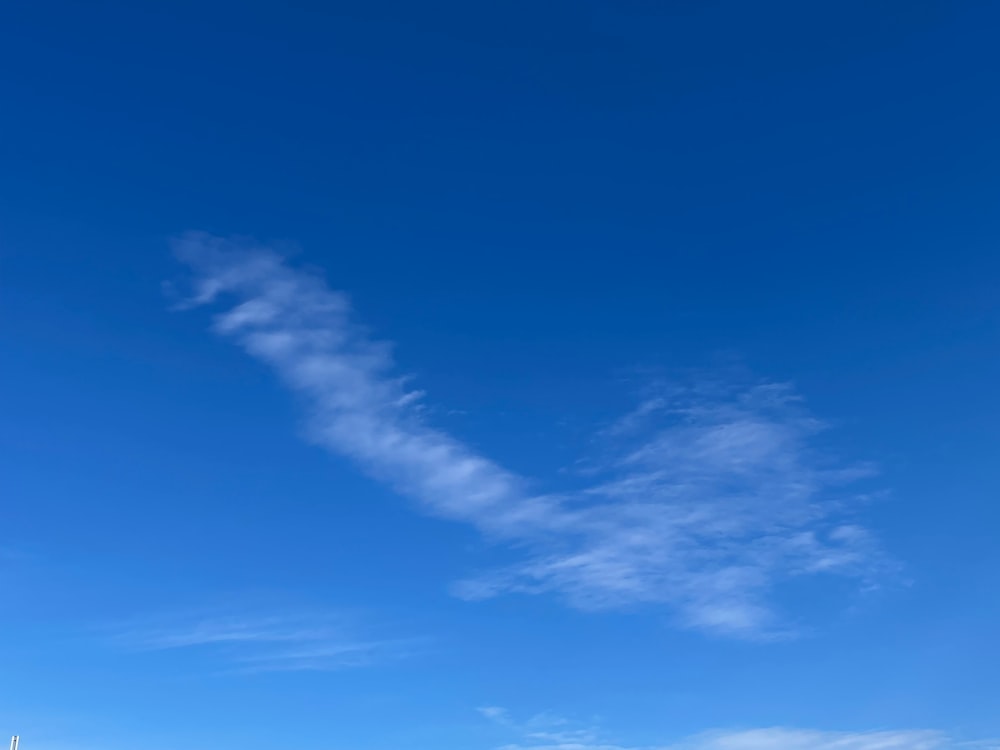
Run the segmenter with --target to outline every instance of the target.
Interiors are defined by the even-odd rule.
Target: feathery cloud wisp
[[[504,745],[498,750],[956,750],[969,744],[956,742],[943,733],[929,730],[892,730],[849,732],[824,731],[777,727],[742,730],[721,730],[705,732],[676,741],[649,746],[624,745],[608,739],[595,727],[577,726],[565,719],[548,714],[540,714],[522,722],[513,721],[506,710],[498,707],[479,708],[481,714],[519,737],[514,743]],[[997,750],[997,743],[973,743],[981,750]]]
[[[788,386],[764,383],[740,388],[701,383],[685,388],[663,389],[602,434],[614,447],[598,479],[588,488],[549,494],[533,492],[533,484],[425,422],[419,406],[423,393],[406,388],[406,379],[394,373],[390,345],[373,338],[355,319],[346,295],[330,289],[319,275],[296,269],[269,248],[193,233],[175,242],[176,255],[193,269],[195,289],[190,306],[226,300],[232,304],[215,318],[214,329],[272,367],[287,386],[305,399],[310,438],[416,501],[430,514],[471,524],[492,539],[515,543],[523,556],[518,563],[459,583],[454,590],[465,599],[487,598],[506,592],[554,592],[583,610],[649,603],[670,606],[684,625],[731,635],[752,636],[777,632],[782,627],[766,600],[768,592],[782,578],[834,572],[864,578],[879,564],[874,543],[862,526],[844,520],[843,486],[864,472],[827,466],[809,446],[822,424],[809,416]]]
[[[241,614],[237,615],[172,616],[133,622],[116,628],[112,641],[126,650],[141,652],[198,649],[210,651],[217,658],[239,672],[312,671],[328,671],[368,665],[398,657],[412,649],[413,641],[357,638],[354,627],[341,616],[293,615],[269,616]]]

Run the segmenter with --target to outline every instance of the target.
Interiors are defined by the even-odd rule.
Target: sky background
[[[610,0],[523,2],[14,2],[0,8],[0,395],[0,731],[21,734],[23,750],[298,747],[302,750],[829,750],[942,750],[1000,739],[1000,552],[995,544],[1000,490],[1000,260],[996,203],[1000,181],[1000,6],[990,2],[777,2]]]

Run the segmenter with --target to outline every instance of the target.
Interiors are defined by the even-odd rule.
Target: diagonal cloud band
[[[768,591],[782,578],[832,572],[869,581],[883,562],[867,530],[844,519],[854,497],[843,488],[868,472],[864,467],[836,467],[812,450],[809,442],[824,426],[806,413],[790,387],[769,382],[739,388],[706,382],[683,388],[662,388],[602,434],[612,453],[589,488],[556,494],[533,493],[531,483],[424,421],[419,406],[423,393],[406,388],[406,379],[395,373],[389,344],[374,339],[356,320],[347,295],[329,288],[319,275],[292,267],[272,248],[193,232],[174,241],[175,254],[194,271],[194,292],[186,307],[226,300],[231,305],[215,317],[214,330],[273,368],[287,386],[305,399],[309,434],[317,444],[356,463],[365,473],[417,501],[428,514],[470,524],[491,538],[516,543],[523,556],[518,564],[457,584],[456,593],[472,600],[509,592],[561,594],[573,607],[593,609],[655,603],[672,608],[684,626],[751,638],[776,633],[783,627],[767,602]]]

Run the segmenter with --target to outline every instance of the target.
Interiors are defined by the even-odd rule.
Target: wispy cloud
[[[411,639],[383,639],[359,637],[357,623],[343,616],[307,614],[271,616],[239,614],[235,615],[172,615],[129,622],[114,628],[110,639],[117,647],[136,652],[148,652],[178,650],[201,650],[229,669],[244,672],[297,671],[328,671],[368,665],[398,658],[415,649],[418,641]]]
[[[852,496],[845,485],[871,471],[865,467],[837,468],[812,451],[809,440],[824,427],[807,414],[790,388],[776,383],[737,387],[707,381],[686,387],[667,386],[609,429],[612,456],[596,475],[596,482],[553,510],[562,523],[560,540],[523,563],[464,585],[466,596],[492,595],[501,591],[559,591],[578,607],[596,609],[640,603],[673,604],[685,625],[733,634],[775,634],[781,627],[767,603],[766,592],[780,579],[818,573],[841,573],[869,580],[882,563],[874,542],[864,528],[846,519]]]
[[[930,750],[961,747],[962,743],[955,742],[943,733],[930,730],[897,730],[858,732],[839,732],[793,729],[779,727],[731,732],[710,732],[673,746],[679,750]]]
[[[320,275],[294,268],[268,247],[192,233],[175,242],[176,255],[194,270],[195,288],[189,306],[225,300],[230,305],[215,318],[214,329],[272,368],[304,400],[311,440],[353,461],[366,473],[414,499],[430,514],[471,524],[493,540],[509,542],[519,550],[519,563],[460,582],[454,590],[467,599],[485,598],[508,592],[559,594],[575,607],[593,609],[648,604],[669,606],[683,625],[731,635],[750,636],[780,633],[785,626],[767,603],[773,585],[789,577],[836,573],[870,581],[881,559],[868,532],[846,515],[855,498],[845,487],[866,473],[864,467],[839,467],[815,452],[811,443],[824,426],[809,415],[792,389],[782,384],[723,385],[706,378],[685,386],[662,387],[627,416],[599,432],[609,455],[589,487],[547,492],[427,423],[420,405],[425,394],[407,387],[408,379],[395,372],[389,344],[376,339],[356,321],[348,297],[329,288]]]
[[[608,738],[596,727],[579,725],[551,714],[540,714],[522,722],[514,721],[506,710],[497,707],[481,708],[479,712],[517,737],[515,743],[502,745],[498,750],[960,750],[996,750],[1000,745],[995,742],[958,742],[941,732],[930,730],[891,730],[848,732],[824,731],[777,727],[742,730],[719,730],[706,732],[674,741],[642,746],[624,744]]]
[[[608,743],[600,737],[600,732],[594,727],[575,725],[568,720],[550,713],[537,714],[524,721],[516,721],[505,708],[494,706],[478,708],[481,715],[506,729],[519,738],[518,743],[505,745],[501,750],[518,750],[522,748],[536,748],[540,750],[554,750],[558,748],[565,750],[628,750]]]

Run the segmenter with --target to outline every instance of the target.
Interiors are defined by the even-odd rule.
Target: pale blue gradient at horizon
[[[0,12],[4,117],[0,127],[0,596],[0,731],[21,734],[21,750],[202,746],[366,750],[650,750],[937,750],[997,744],[998,598],[1000,300],[997,4],[982,2],[863,2],[239,3],[166,3],[7,3]]]

